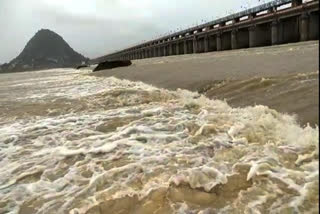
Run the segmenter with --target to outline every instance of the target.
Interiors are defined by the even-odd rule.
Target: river
[[[241,213],[319,213],[319,180],[318,127],[313,128],[309,126],[301,127],[292,116],[279,113],[262,105],[238,108],[232,108],[223,100],[211,100],[202,95],[185,90],[171,91],[154,87],[143,83],[117,79],[113,77],[103,78],[88,75],[90,70],[57,69],[27,73],[1,74],[0,80],[0,213],[38,214],[42,213],[99,214],[159,214],[176,213],[180,214]]]

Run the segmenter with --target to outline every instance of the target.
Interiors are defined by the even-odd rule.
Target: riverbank
[[[241,107],[255,105],[265,105],[282,113],[295,114],[299,122],[303,125],[309,123],[312,125],[319,124],[319,116],[318,112],[319,106],[319,76],[318,71],[319,63],[318,58],[319,56],[318,41],[310,41],[308,42],[296,43],[277,46],[198,54],[164,57],[138,60],[134,60],[132,66],[103,71],[91,74],[98,77],[107,77],[114,76],[121,79],[126,79],[134,81],[141,81],[162,88],[174,90],[178,88],[186,89],[200,92],[213,99],[226,99],[229,105],[236,107]]]

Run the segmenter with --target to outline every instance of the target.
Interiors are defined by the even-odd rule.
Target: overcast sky
[[[9,61],[18,55],[22,50],[30,38],[39,30],[43,28],[53,30],[64,38],[74,50],[90,58],[101,56],[118,49],[124,48],[140,42],[154,38],[159,35],[178,28],[185,28],[197,23],[201,24],[201,20],[210,21],[218,17],[221,17],[232,11],[236,12],[242,10],[240,6],[254,6],[259,4],[259,0],[0,0],[0,64]]]

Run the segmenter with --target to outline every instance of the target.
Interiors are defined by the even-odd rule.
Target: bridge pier
[[[209,40],[208,35],[205,35],[204,40],[204,52],[209,52]]]
[[[152,58],[152,52],[150,47],[148,47],[148,58]]]
[[[221,51],[222,49],[222,43],[221,39],[222,41],[221,37],[222,37],[221,33],[218,33],[216,36],[216,40],[217,46],[216,44],[217,50],[217,51]]]
[[[145,49],[145,57],[143,58],[149,58],[149,53],[148,49]]]
[[[217,48],[216,35],[210,35],[209,33],[208,38],[209,52],[212,51],[217,51]]]
[[[278,30],[279,26],[279,22],[277,20],[273,20],[275,21],[272,21],[271,26],[271,37],[272,45],[277,45],[279,42],[279,37],[278,33],[279,29]]]
[[[256,37],[256,26],[252,25],[254,26],[250,26],[249,29],[249,47],[256,47],[257,44],[256,43],[257,38]]]
[[[177,48],[175,47],[177,47],[177,43],[176,42],[172,42],[172,55],[177,55],[177,51],[176,53]]]
[[[183,44],[184,50],[184,54],[188,54],[187,41],[188,40],[184,40]]]
[[[153,53],[153,57],[157,57],[156,51],[156,47],[153,47],[152,49]]]
[[[308,39],[308,33],[309,21],[309,17],[307,13],[303,13],[300,18],[300,41],[307,41]]]
[[[237,37],[238,31],[239,30],[235,29],[233,31],[232,29],[231,36],[231,49],[237,49],[238,43],[237,45],[238,39]]]
[[[205,52],[204,47],[205,46],[204,42],[205,44],[204,37],[198,37],[197,40],[197,53],[201,53]]]
[[[173,55],[173,50],[172,43],[170,43],[169,46],[169,56]]]
[[[181,41],[179,43],[179,55],[184,54],[184,43],[185,42]]]
[[[179,46],[179,42],[177,42],[176,45],[176,55],[179,55],[180,53]]]
[[[198,44],[197,39],[195,36],[192,41],[193,43],[192,42],[193,48],[193,53],[198,53]]]

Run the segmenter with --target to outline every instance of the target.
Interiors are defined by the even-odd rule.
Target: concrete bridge
[[[149,41],[108,55],[92,60],[95,63],[106,60],[131,60],[165,56],[208,52],[264,46],[319,39],[319,1],[315,0],[304,2],[301,0],[276,0],[235,14],[191,28],[154,40]]]

